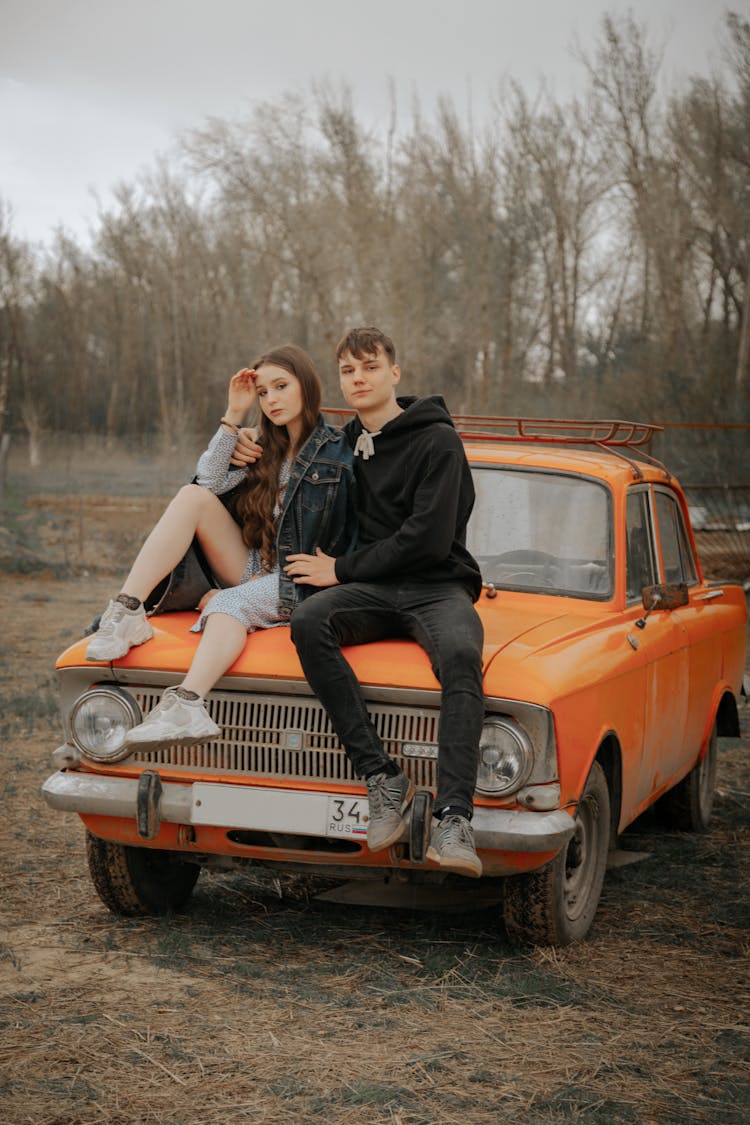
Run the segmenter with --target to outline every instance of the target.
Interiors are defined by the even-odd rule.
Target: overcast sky
[[[533,94],[543,80],[559,101],[569,98],[582,71],[571,55],[576,38],[585,49],[594,42],[603,14],[631,12],[665,48],[664,79],[673,86],[691,74],[720,69],[719,34],[728,5],[720,0],[47,0],[0,0],[0,197],[13,206],[13,233],[33,241],[46,241],[58,223],[82,241],[97,214],[95,192],[106,206],[117,180],[134,180],[158,152],[168,152],[180,131],[202,124],[208,116],[237,117],[289,90],[308,89],[311,80],[325,77],[350,84],[358,117],[368,128],[387,126],[389,80],[394,82],[400,115],[407,121],[415,94],[428,113],[442,92],[479,118],[503,78],[516,78]],[[728,6],[741,11],[747,0],[735,0]]]

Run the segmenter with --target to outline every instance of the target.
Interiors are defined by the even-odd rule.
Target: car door
[[[698,581],[698,570],[678,496],[666,486],[655,486],[654,491],[655,510],[664,580],[669,583],[682,582],[688,585],[690,603],[671,614],[685,631],[688,657],[686,726],[681,752],[675,756],[673,768],[682,772],[695,761],[710,718],[713,696],[722,676],[723,654],[722,622],[727,613],[721,603],[722,593],[720,587],[712,588]]]
[[[642,697],[632,703],[641,708],[643,719],[641,748],[630,777],[623,777],[623,798],[631,797],[633,807],[644,807],[653,794],[663,787],[684,755],[684,736],[688,706],[688,672],[689,660],[686,629],[674,612],[654,610],[641,628],[635,622],[643,620],[642,588],[663,581],[654,510],[654,498],[650,485],[634,485],[629,489],[626,504],[627,546],[626,571],[626,599],[632,615],[631,644],[637,646],[633,659],[640,660],[642,669]]]

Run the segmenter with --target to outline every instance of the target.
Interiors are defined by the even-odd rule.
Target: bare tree
[[[424,324],[420,326],[422,342],[417,349],[434,377],[460,380],[459,405],[466,409],[488,406],[496,348],[494,335],[498,282],[496,263],[499,241],[499,143],[495,128],[490,126],[478,137],[470,122],[462,123],[451,103],[442,101],[434,135],[417,120],[414,132],[403,147],[400,237],[405,239],[403,264],[414,280],[411,288],[417,302],[421,292]]]
[[[679,360],[680,334],[686,323],[683,313],[683,288],[690,237],[690,217],[682,188],[681,171],[665,144],[657,93],[657,81],[662,55],[648,46],[645,33],[630,14],[620,19],[604,16],[601,38],[592,58],[581,56],[588,73],[597,114],[593,122],[602,147],[602,158],[610,161],[641,248],[640,331],[645,338],[652,334],[658,321],[664,361],[668,368],[674,368]]]
[[[750,21],[742,18],[736,13],[730,12],[727,17],[729,40],[727,50],[737,87],[732,109],[732,156],[743,175],[743,183],[740,210],[744,218],[740,228],[744,233],[744,260],[741,265],[743,285],[743,303],[736,375],[736,385],[746,397],[750,389],[750,300],[748,293],[750,282]]]
[[[0,434],[7,434],[7,419],[14,375],[17,388],[16,407],[27,433],[30,465],[35,468],[41,462],[41,439],[44,419],[45,397],[39,385],[29,330],[29,320],[37,302],[35,263],[29,247],[12,236],[10,225],[10,210],[4,204],[0,209],[0,318],[2,337],[0,344],[0,404],[2,408],[0,419]]]
[[[547,374],[557,367],[568,377],[576,374],[583,303],[596,275],[597,243],[603,221],[602,201],[612,186],[609,171],[586,126],[590,110],[576,102],[564,109],[547,100],[541,109],[534,112],[518,86],[515,90],[515,103],[509,122],[513,147],[527,163],[526,191],[522,198],[527,214],[527,227],[533,239],[544,280],[541,289],[545,298],[544,320],[547,327]]]

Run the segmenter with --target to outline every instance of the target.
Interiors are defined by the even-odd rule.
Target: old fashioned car
[[[418,786],[402,839],[385,853],[367,851],[367,790],[357,777],[304,678],[287,627],[257,632],[209,697],[209,708],[223,735],[210,743],[124,754],[123,734],[154,706],[166,686],[180,681],[195,651],[194,611],[154,615],[155,637],[110,665],[85,661],[85,640],[71,645],[57,661],[65,737],[42,791],[49,807],[78,813],[85,827],[89,868],[95,889],[108,908],[123,914],[167,912],[185,906],[202,868],[260,865],[345,880],[382,878],[471,893],[502,879],[498,920],[514,940],[565,944],[585,937],[597,910],[610,850],[625,827],[657,801],[669,825],[686,832],[707,830],[713,802],[718,736],[738,734],[738,703],[745,658],[747,607],[740,584],[704,581],[683,491],[674,476],[647,452],[656,427],[637,423],[456,417],[477,486],[468,544],[482,567],[484,587],[477,606],[485,628],[484,681],[486,708],[475,797],[474,826],[483,882],[443,873],[426,858],[435,783],[440,691],[425,653],[411,641],[391,640],[345,649],[388,750]]]

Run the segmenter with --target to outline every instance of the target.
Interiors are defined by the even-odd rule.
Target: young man
[[[415,786],[388,756],[368,716],[362,691],[340,647],[395,636],[412,638],[426,650],[442,689],[435,817],[428,857],[447,869],[478,878],[482,869],[475,849],[471,819],[484,711],[481,662],[483,630],[473,605],[481,590],[481,574],[465,545],[466,524],[474,502],[474,488],[464,451],[441,397],[395,397],[400,377],[393,341],[377,328],[356,328],[344,337],[336,350],[343,396],[358,415],[344,427],[355,454],[359,546],[353,553],[334,559],[325,555],[290,555],[285,570],[296,581],[326,588],[300,605],[292,614],[292,635],[308,681],[323,705],[356,772],[366,780],[370,809],[368,848],[383,851],[400,839]]]

